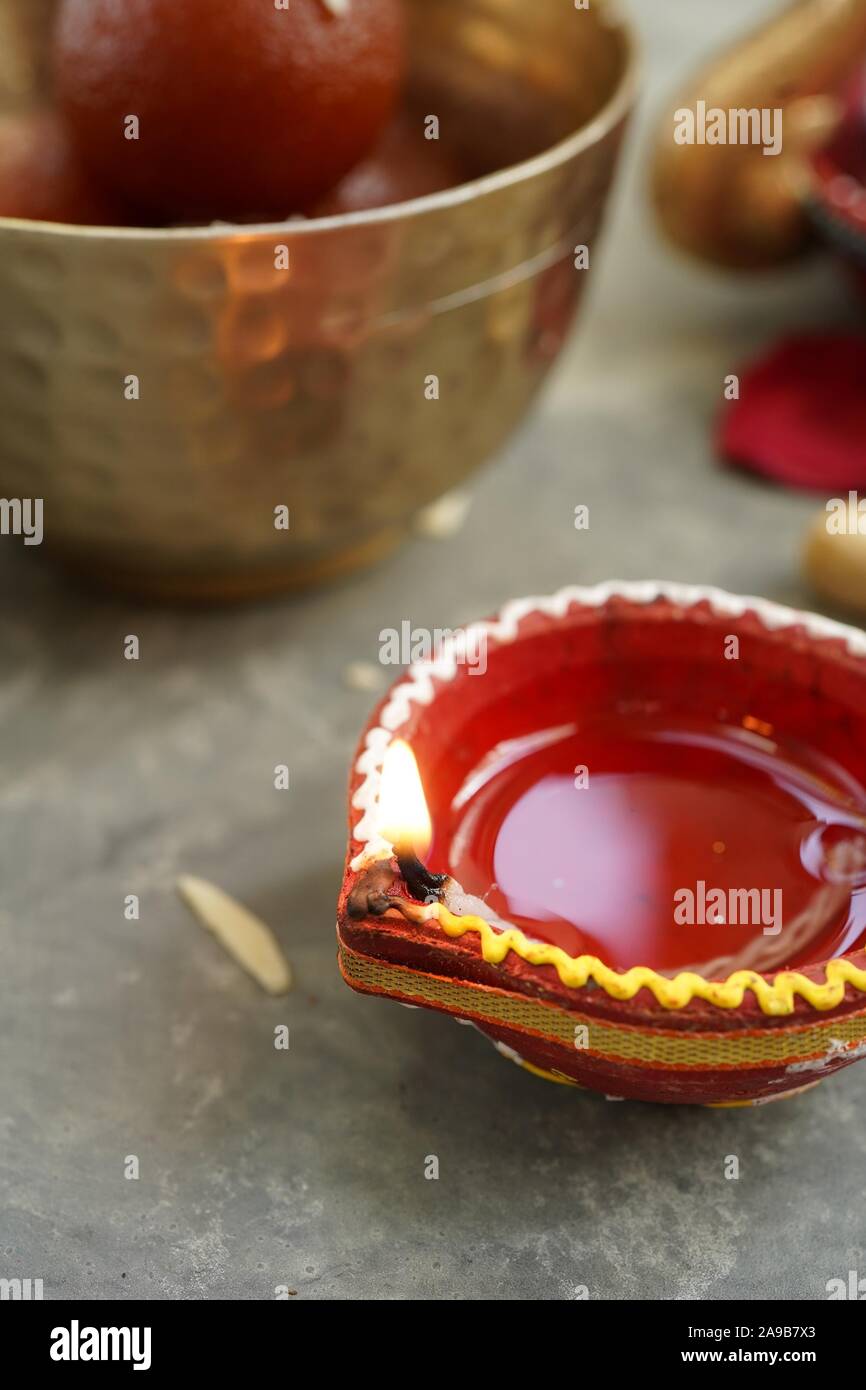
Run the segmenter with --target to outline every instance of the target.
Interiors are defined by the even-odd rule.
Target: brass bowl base
[[[406,539],[405,532],[398,528],[388,528],[375,534],[359,544],[330,555],[287,566],[273,566],[218,573],[150,572],[93,564],[80,554],[55,550],[52,557],[64,570],[90,586],[144,600],[197,605],[240,602],[276,596],[337,581],[354,572],[374,566],[395,550]]]

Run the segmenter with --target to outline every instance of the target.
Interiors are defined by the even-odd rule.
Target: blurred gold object
[[[476,181],[417,202],[373,212],[269,226],[162,230],[104,230],[0,219],[0,494],[44,497],[46,545],[80,570],[139,592],[191,598],[242,596],[320,580],[368,559],[406,533],[413,513],[454,487],[500,447],[523,414],[563,344],[587,273],[575,268],[575,245],[595,242],[634,88],[632,43],[611,7],[596,0],[588,11],[550,0],[411,0],[413,108],[436,115]],[[289,508],[289,530],[275,527],[275,508]],[[23,0],[0,0],[0,11],[8,20]],[[439,399],[425,386],[439,378]]]
[[[4,0],[0,5],[0,111],[20,109],[37,101],[47,90],[49,83],[49,36],[58,0]]]
[[[810,231],[802,206],[805,156],[830,135],[841,111],[835,97],[848,75],[866,58],[866,0],[798,0],[700,72],[666,107],[657,138],[652,170],[652,196],[662,227],[672,241],[686,251],[717,265],[747,269],[767,267],[798,255],[808,246]],[[674,137],[676,111],[696,108],[698,102],[722,111],[782,108],[783,151],[777,156],[765,156],[760,144],[676,144]]]
[[[804,566],[806,574],[816,590],[826,601],[849,610],[866,611],[866,532],[860,534],[859,525],[840,531],[834,528],[826,507],[816,516],[807,536],[804,554]],[[856,497],[853,506],[856,513]]]

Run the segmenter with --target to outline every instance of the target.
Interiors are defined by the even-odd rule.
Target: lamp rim
[[[362,814],[353,826],[348,871],[354,876],[378,861],[391,858],[394,848],[377,833],[375,816],[384,754],[393,739],[404,735],[415,704],[429,705],[437,694],[433,682],[452,680],[460,667],[460,651],[483,636],[505,645],[518,639],[524,619],[535,614],[563,620],[572,607],[603,609],[613,598],[640,606],[663,600],[684,611],[706,603],[716,616],[739,617],[752,612],[768,632],[797,628],[816,642],[842,643],[848,654],[866,662],[866,632],[831,619],[754,596],[738,596],[716,587],[650,580],[646,581],[610,581],[592,587],[568,586],[545,598],[532,597],[509,601],[492,620],[473,623],[453,633],[437,657],[414,662],[386,697],[365,737],[353,768],[352,810]],[[795,1012],[797,996],[821,1013],[837,1008],[844,1002],[847,985],[866,994],[866,952],[861,948],[806,967],[824,977],[815,979],[795,969],[767,973],[738,969],[723,980],[711,980],[696,971],[682,971],[672,978],[640,964],[619,972],[592,955],[569,956],[561,947],[532,940],[514,926],[504,932],[480,916],[457,916],[439,902],[419,909],[428,925],[437,926],[448,939],[476,934],[484,961],[499,966],[512,952],[531,965],[552,965],[565,987],[581,989],[593,982],[614,1000],[630,1001],[645,987],[665,1010],[680,1010],[697,998],[726,1010],[738,1010],[750,991],[764,1014],[781,1017]]]

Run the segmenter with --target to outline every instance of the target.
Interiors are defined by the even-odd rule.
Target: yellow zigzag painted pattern
[[[831,960],[825,967],[825,983],[815,982],[797,971],[781,971],[770,982],[757,972],[746,970],[735,971],[723,982],[709,981],[696,972],[682,972],[671,980],[648,967],[636,966],[620,974],[593,956],[570,957],[561,947],[532,941],[515,927],[500,933],[479,916],[457,916],[441,903],[433,903],[417,914],[427,920],[435,919],[445,934],[456,939],[471,931],[479,935],[483,960],[499,965],[511,951],[532,965],[552,965],[564,985],[580,989],[592,980],[614,999],[629,1000],[646,986],[662,1007],[672,1010],[682,1008],[696,997],[725,1009],[739,1008],[747,991],[752,990],[764,1014],[782,1016],[793,1012],[796,994],[805,999],[814,1009],[825,1012],[842,1004],[847,983],[866,993],[866,972],[844,959]]]

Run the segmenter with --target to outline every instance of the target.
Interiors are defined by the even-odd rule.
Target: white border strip
[[[739,618],[751,610],[769,631],[800,625],[812,638],[841,640],[852,655],[866,657],[866,632],[813,613],[792,609],[758,597],[733,595],[719,588],[664,581],[611,581],[591,587],[569,586],[548,597],[531,597],[509,601],[493,621],[476,623],[451,635],[438,659],[415,662],[407,670],[405,680],[394,688],[380,715],[381,723],[369,731],[354,769],[363,779],[352,799],[352,806],[363,813],[352,834],[365,847],[349,864],[354,872],[371,862],[392,856],[393,848],[376,830],[375,820],[384,754],[392,739],[409,722],[413,705],[429,705],[435,697],[434,679],[443,683],[456,677],[462,655],[482,636],[503,644],[516,640],[522,621],[531,614],[540,613],[553,618],[564,618],[571,606],[600,607],[616,596],[637,604],[650,604],[661,597],[686,610],[707,601],[717,614]]]

